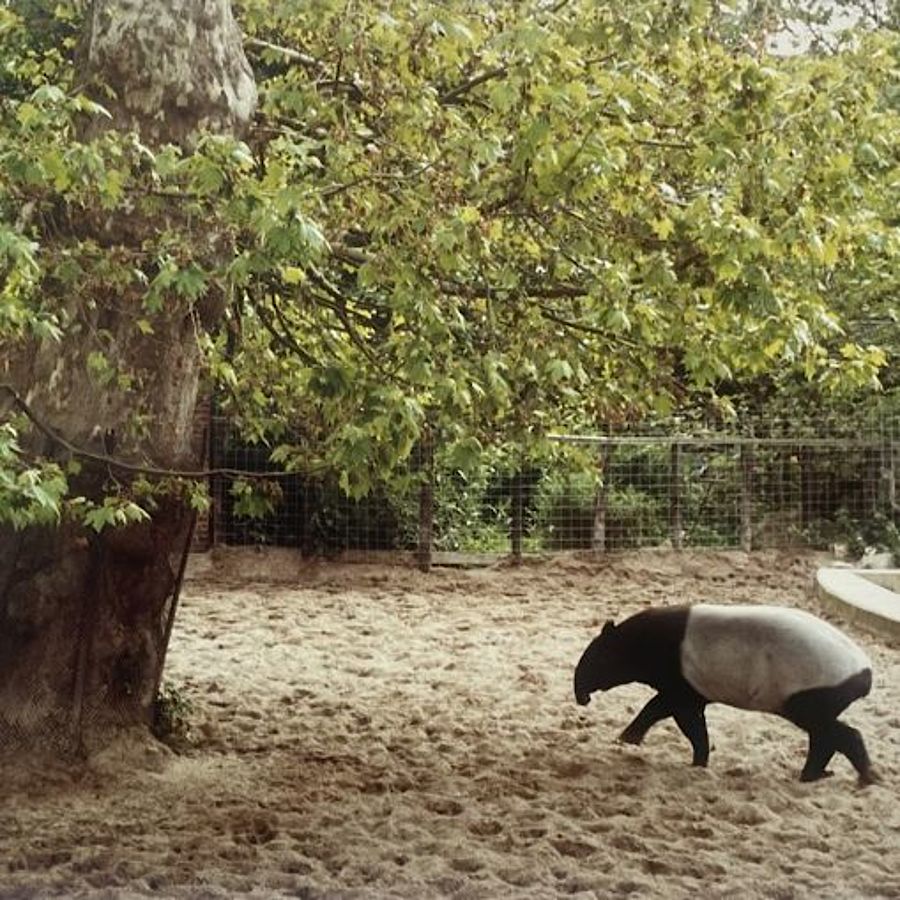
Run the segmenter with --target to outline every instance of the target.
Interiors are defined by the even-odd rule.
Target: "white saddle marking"
[[[867,656],[855,643],[832,625],[802,610],[770,606],[733,606],[698,604],[690,608],[680,656],[683,675],[695,690],[709,700],[751,710],[778,712],[788,698],[800,691],[837,685],[871,665]]]

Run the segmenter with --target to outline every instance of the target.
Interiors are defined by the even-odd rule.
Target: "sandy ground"
[[[671,724],[656,726],[642,747],[619,745],[614,738],[651,694],[639,685],[618,689],[579,709],[571,699],[571,668],[604,619],[633,613],[646,604],[707,600],[791,604],[815,609],[809,588],[817,560],[808,556],[644,553],[612,557],[603,565],[568,558],[512,569],[414,571],[368,565],[281,565],[247,553],[220,560],[186,584],[166,676],[194,703],[192,743],[181,755],[130,740],[94,760],[88,772],[0,770],[0,896],[180,897],[423,898],[689,897],[806,898],[900,897],[900,647],[847,627],[876,661],[876,685],[871,696],[851,707],[845,718],[862,729],[885,783],[860,791],[847,760],[835,759],[833,778],[809,786],[795,780],[805,754],[805,735],[777,718],[712,706],[708,712],[713,749],[709,770],[690,768],[690,746]],[[266,569],[290,579],[268,582],[253,575]]]

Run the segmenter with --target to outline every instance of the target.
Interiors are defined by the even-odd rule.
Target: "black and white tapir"
[[[653,724],[671,716],[693,746],[693,765],[707,766],[710,744],[704,712],[707,704],[715,702],[780,715],[809,733],[809,751],[800,779],[809,782],[827,776],[826,766],[836,751],[844,754],[857,770],[861,785],[877,781],[860,732],[838,720],[838,716],[854,701],[869,694],[872,683],[872,665],[863,651],[837,628],[804,611],[773,606],[700,604],[646,609],[616,625],[610,620],[583,653],[574,673],[574,697],[581,706],[589,703],[592,692],[634,682],[645,683],[658,692],[643,708],[619,737],[625,743],[640,744]]]

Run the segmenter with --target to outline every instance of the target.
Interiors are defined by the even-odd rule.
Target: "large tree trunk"
[[[0,749],[13,745],[90,752],[122,727],[148,721],[164,660],[167,623],[175,598],[181,555],[185,552],[191,516],[185,501],[172,494],[161,499],[150,522],[95,534],[73,523],[18,532],[0,528]],[[63,303],[69,323],[61,342],[37,342],[17,348],[5,360],[4,380],[9,380],[39,418],[70,443],[139,464],[165,468],[196,467],[201,448],[192,444],[192,421],[202,364],[196,333],[216,323],[221,305],[214,296],[195,303],[173,296],[153,321],[152,335],[134,327],[142,313],[140,291],[111,286],[105,295],[92,292],[89,304],[76,291]],[[239,132],[252,116],[257,96],[228,0],[95,0],[88,12],[80,61],[86,83],[111,85],[116,94],[97,94],[113,116],[114,127],[138,131],[145,144],[189,143],[198,129]],[[137,251],[150,235],[176,223],[179,210],[166,211],[161,221],[145,222],[128,212],[81,217],[71,238],[89,239],[101,247]],[[126,481],[127,473],[104,464],[88,463],[71,483],[74,492],[100,501],[112,481]],[[117,370],[129,372],[131,383],[110,382],[101,387],[90,373],[90,353],[101,350]],[[69,454],[44,432],[34,428],[29,451],[61,459]],[[47,234],[48,243],[61,237]]]
[[[255,111],[257,95],[252,72],[243,51],[241,35],[233,19],[230,0],[92,0],[82,46],[81,65],[87,79],[104,85],[98,96],[120,130],[138,130],[144,141],[153,144],[189,142],[198,129],[226,132],[242,130]],[[106,87],[114,90],[111,98]]]

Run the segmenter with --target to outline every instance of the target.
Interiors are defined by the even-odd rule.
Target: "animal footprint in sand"
[[[426,808],[430,811],[440,815],[451,816],[458,816],[463,812],[463,808],[462,804],[455,800],[447,798],[431,798],[425,801]]]
[[[596,852],[596,847],[585,842],[566,839],[558,839],[551,842],[555,849],[562,855],[580,859],[586,858]]]
[[[563,778],[578,778],[586,775],[591,771],[591,767],[589,763],[583,761],[571,760],[563,760],[555,763],[553,767],[556,774]]]
[[[479,820],[469,825],[469,831],[476,836],[484,837],[495,836],[499,834],[503,831],[503,826],[498,820]]]
[[[450,862],[451,867],[456,871],[469,874],[477,872],[484,868],[484,863],[473,857],[461,857],[452,859]]]

